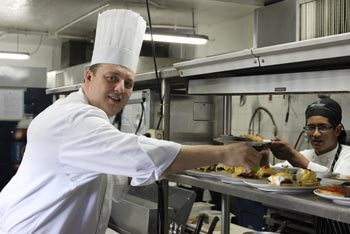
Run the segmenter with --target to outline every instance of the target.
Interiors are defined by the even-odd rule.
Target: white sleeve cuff
[[[307,169],[317,172],[327,172],[328,170],[328,168],[324,166],[318,164],[310,161],[307,167]]]

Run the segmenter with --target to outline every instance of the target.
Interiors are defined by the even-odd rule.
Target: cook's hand
[[[268,144],[268,146],[275,157],[276,157],[281,160],[289,160],[295,155],[296,151],[289,143],[278,138],[275,138],[270,141],[272,142]]]
[[[264,148],[258,152],[260,153],[262,157],[260,161],[260,166],[269,166],[269,161],[270,151],[267,145],[264,145]]]
[[[232,166],[242,166],[247,170],[249,170],[255,168],[259,163],[261,159],[262,155],[247,143],[243,142],[239,143],[230,144],[222,146],[222,147],[226,147],[224,158],[224,164]]]

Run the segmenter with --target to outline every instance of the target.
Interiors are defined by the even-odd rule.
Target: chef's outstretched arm
[[[251,169],[258,165],[261,158],[260,152],[258,152],[248,144],[243,142],[239,143],[224,145],[182,145],[180,150],[177,156],[170,166],[166,170],[163,175],[165,176],[168,175],[197,167],[213,164],[222,163],[232,166],[242,166],[247,169]]]

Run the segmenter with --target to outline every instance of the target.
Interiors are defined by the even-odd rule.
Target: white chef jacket
[[[107,186],[107,174],[127,176],[132,178],[131,184],[136,186],[148,184],[158,180],[166,168],[172,163],[179,151],[180,145],[173,142],[153,139],[120,132],[110,124],[108,117],[102,110],[89,104],[81,89],[77,92],[71,93],[68,97],[57,101],[37,116],[31,123],[28,129],[28,139],[25,153],[20,167],[17,173],[0,193],[0,229],[6,233],[65,234],[65,233],[84,234],[96,233],[103,201]]]
[[[334,149],[324,154],[318,155],[317,156],[314,150],[315,149],[311,149],[300,151],[300,153],[310,161],[328,168],[328,171],[330,171],[333,162],[338,148],[338,146]],[[341,151],[339,155],[339,157],[334,166],[333,172],[338,173],[345,175],[350,175],[350,146],[345,145],[341,145]],[[292,165],[288,163],[288,161],[278,165],[282,165],[286,166],[286,165],[290,166]]]

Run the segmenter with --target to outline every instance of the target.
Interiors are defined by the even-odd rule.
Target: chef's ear
[[[335,126],[335,130],[338,137],[339,136],[343,128],[342,129],[342,124],[339,124]]]
[[[90,70],[87,70],[85,74],[85,78],[84,81],[86,81],[90,82],[92,78],[93,74],[94,73]]]

